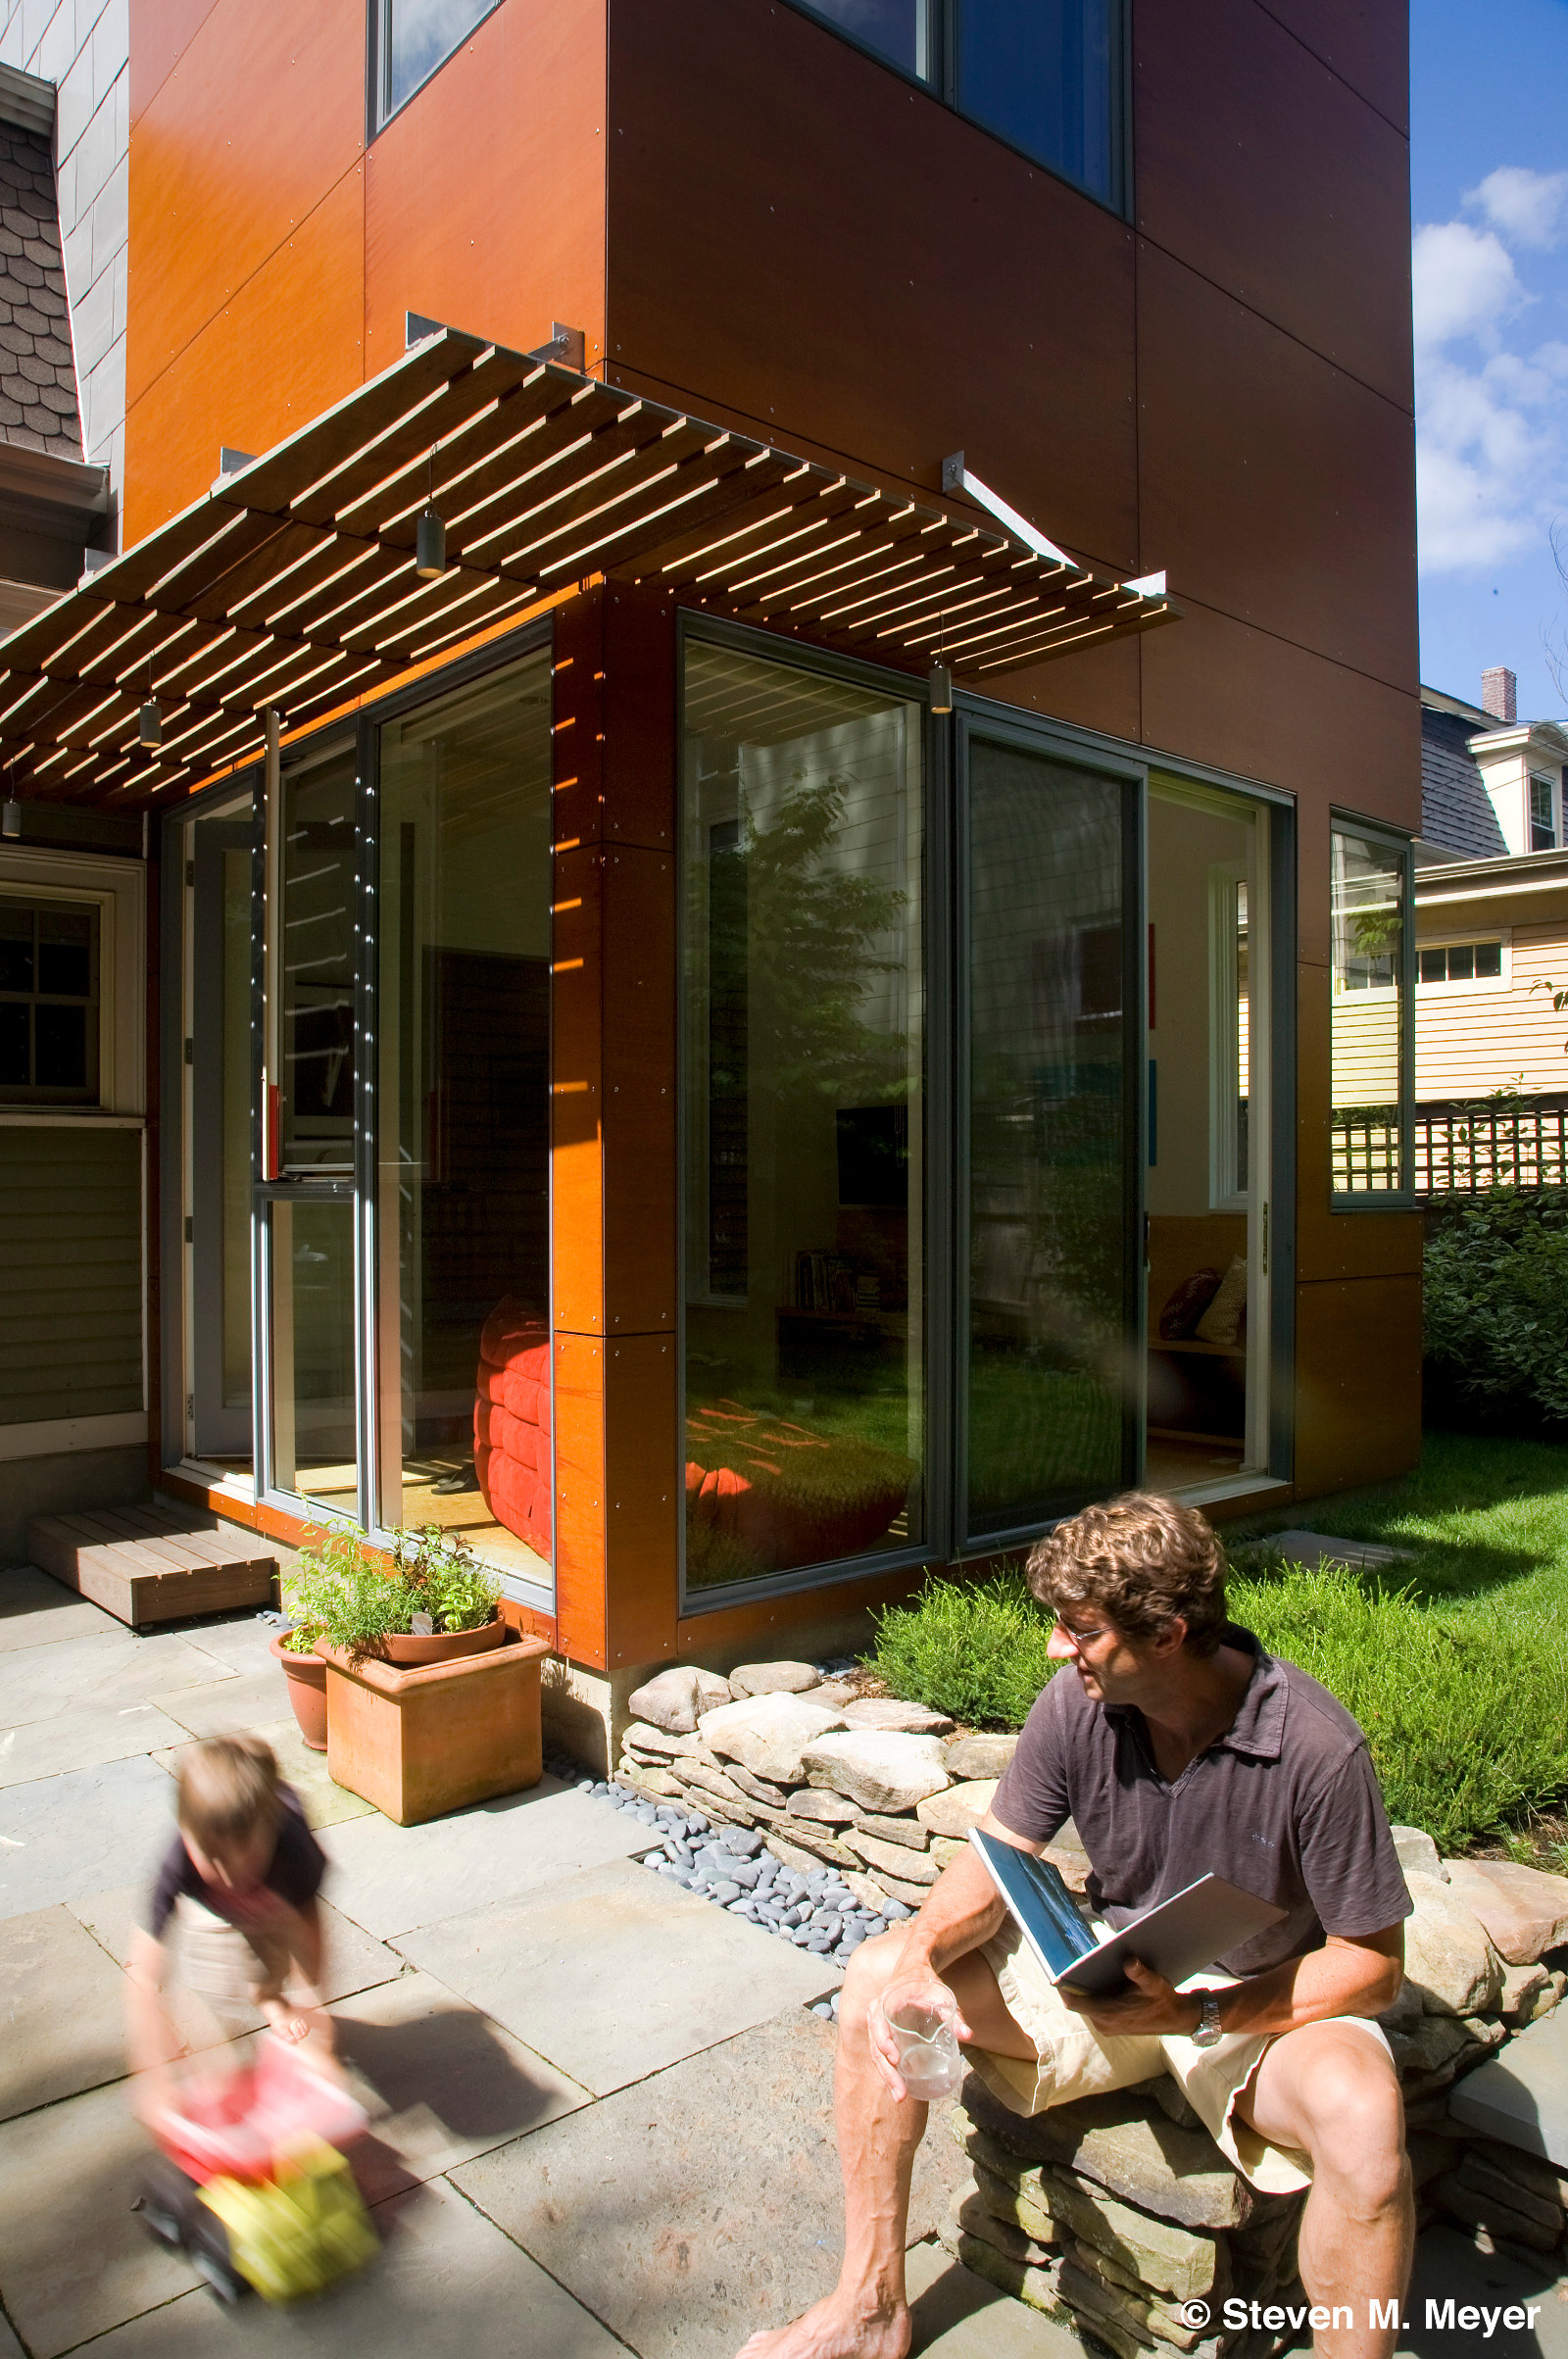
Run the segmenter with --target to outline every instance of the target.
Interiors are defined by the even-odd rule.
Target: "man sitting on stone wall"
[[[1408,1897],[1361,1728],[1322,1687],[1226,1619],[1224,1551],[1199,1511],[1137,1494],[1065,1521],[1036,1546],[1027,1565],[1032,1592],[1056,1617],[1049,1653],[1064,1667],[1038,1698],[983,1826],[995,1837],[1037,1854],[1071,1817],[1092,1866],[1088,1891],[1097,1918],[1115,1926],[1211,1871],[1281,1906],[1284,1918],[1220,1962],[1224,1988],[1182,1991],[1137,1964],[1130,1993],[1095,2002],[1059,1993],[1035,1961],[972,1849],[954,1859],[911,1923],[866,1942],[853,1958],[841,1997],[836,2108],[847,2213],[845,2261],[837,2289],[789,2327],[751,2337],[746,2359],[904,2359],[912,2333],[904,2277],[911,2167],[928,2109],[906,2094],[892,2039],[872,2028],[871,2006],[956,1998],[966,2058],[1000,2099],[1023,2115],[1171,2072],[1228,2158],[1260,2190],[1311,2190],[1299,2232],[1299,2270],[1310,2301],[1342,2315],[1315,2346],[1333,2359],[1388,2359],[1396,2335],[1381,2322],[1406,2287],[1414,2224],[1399,2085],[1377,2016],[1399,1992]]]

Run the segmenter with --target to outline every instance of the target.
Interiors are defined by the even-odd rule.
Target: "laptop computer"
[[[1130,1988],[1123,1961],[1133,1955],[1176,1986],[1283,1918],[1285,1910],[1209,1873],[1098,1941],[1085,1924],[1059,1872],[1052,1865],[975,1828],[968,1837],[1036,1957],[1054,1985],[1091,1996],[1118,1996]]]

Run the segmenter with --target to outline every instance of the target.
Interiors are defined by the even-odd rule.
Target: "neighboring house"
[[[1563,833],[1563,772],[1568,760],[1568,723],[1516,721],[1514,674],[1501,669],[1488,675],[1480,708],[1423,688],[1424,817],[1415,887],[1414,1085],[1417,1166],[1423,1187],[1484,1183],[1500,1157],[1509,1178],[1559,1177],[1564,1107],[1568,1106],[1568,1011],[1553,1007],[1554,991],[1568,990],[1568,850]],[[1508,1103],[1489,1116],[1482,1102],[1506,1092]]]
[[[36,1303],[13,1337],[2,1520],[134,1481],[289,1538],[324,1508],[379,1531],[436,1515],[491,1556],[596,1709],[645,1663],[787,1640],[805,1652],[936,1565],[1014,1547],[1075,1503],[1146,1478],[1233,1512],[1400,1472],[1419,1449],[1420,1231],[1406,1133],[1332,1158],[1335,1061],[1396,1101],[1408,1082],[1412,848],[1419,826],[1404,7],[1375,0],[1291,27],[1261,0],[1031,11],[802,0],[373,0],[35,5],[11,6],[0,55],[55,84],[66,278],[92,457],[108,456],[123,553],[0,644],[0,745],[21,843],[0,851],[16,1065],[0,1092],[0,1250],[28,1258],[24,1201],[81,1249],[38,1263]],[[29,867],[29,836],[130,824],[139,857]]]

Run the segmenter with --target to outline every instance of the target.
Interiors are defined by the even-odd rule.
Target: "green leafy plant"
[[[1447,1205],[1432,1227],[1425,1253],[1424,1340],[1432,1402],[1446,1421],[1521,1432],[1568,1424],[1568,1189],[1522,1191],[1505,1185]]]
[[[501,1591],[500,1577],[477,1562],[464,1543],[435,1524],[393,1533],[390,1570],[355,1526],[342,1522],[308,1530],[296,1570],[283,1580],[283,1598],[298,1633],[310,1630],[312,1647],[318,1638],[360,1659],[376,1651],[387,1638],[413,1634],[416,1612],[428,1615],[435,1631],[449,1633],[484,1627],[494,1619]]]
[[[911,1602],[883,1609],[876,1617],[876,1644],[862,1661],[899,1696],[923,1703],[971,1726],[1018,1729],[1056,1666],[1046,1657],[1053,1618],[1034,1601],[1020,1570],[1013,1566],[976,1584],[932,1575]]]

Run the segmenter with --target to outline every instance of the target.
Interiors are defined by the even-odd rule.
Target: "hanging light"
[[[138,741],[143,748],[156,749],[162,745],[162,715],[160,703],[154,691],[151,661],[149,663],[148,697],[139,711]]]
[[[8,794],[0,808],[0,839],[15,840],[21,837],[22,831],[22,807],[12,794]]]
[[[928,674],[929,709],[934,715],[945,715],[953,712],[953,683],[951,669],[944,661],[945,616],[939,613],[939,646],[937,660],[932,665]]]
[[[429,465],[429,480],[426,507],[417,519],[416,530],[416,568],[417,578],[428,581],[439,578],[448,570],[444,523],[433,502],[433,460],[436,446],[432,446]]]

